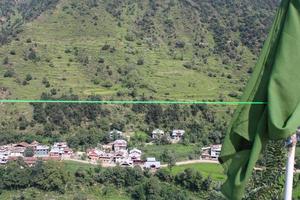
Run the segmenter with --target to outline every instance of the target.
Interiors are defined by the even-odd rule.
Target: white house
[[[116,152],[122,150],[126,150],[127,148],[127,142],[124,140],[116,140],[115,142],[114,140],[113,146],[113,150]]]
[[[204,147],[200,150],[202,150],[201,157],[203,159],[210,159],[217,160],[219,157],[221,151],[222,145],[212,145],[208,147]]]
[[[73,156],[73,150],[69,148],[66,142],[56,142],[51,148],[50,152],[49,152],[51,157],[63,157],[68,158],[72,156]]]
[[[173,140],[178,140],[182,139],[183,135],[185,134],[185,130],[173,130],[171,136]]]
[[[135,148],[129,151],[129,158],[133,161],[140,161],[141,159],[142,152],[139,150]]]
[[[157,129],[156,129],[152,131],[152,138],[154,139],[158,139],[162,137],[163,135],[164,137],[164,133],[165,134],[163,130]]]
[[[212,159],[218,159],[221,152],[222,145],[212,145],[211,148],[211,155]]]
[[[160,167],[160,163],[158,160],[157,162],[155,158],[147,158],[146,162],[144,164],[144,168],[149,169],[159,169]]]
[[[120,158],[116,160],[116,163],[120,165],[120,166],[127,167],[132,167],[133,165],[133,161],[129,158]]]
[[[4,155],[0,155],[0,166],[2,164],[6,164],[8,161],[8,156]]]
[[[43,145],[37,145],[35,151],[35,156],[37,157],[41,157],[48,156],[49,152],[49,148],[50,150],[49,146]]]

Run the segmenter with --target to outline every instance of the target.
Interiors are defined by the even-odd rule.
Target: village
[[[32,166],[39,160],[45,161],[52,160],[70,160],[80,162],[85,162],[96,165],[100,165],[104,167],[112,167],[116,166],[129,167],[139,166],[144,169],[151,169],[155,170],[161,168],[161,162],[154,157],[147,157],[143,159],[143,152],[137,148],[134,147],[129,149],[127,141],[125,140],[122,132],[117,130],[113,130],[109,132],[109,138],[119,138],[107,144],[98,144],[97,147],[88,149],[84,152],[75,151],[68,146],[67,142],[56,142],[50,146],[42,144],[36,141],[30,143],[22,142],[15,144],[9,144],[0,146],[0,165],[5,165],[10,161],[14,161],[21,158],[27,165]],[[221,145],[213,145],[201,148],[201,155],[199,155],[199,160],[217,161],[221,150]],[[185,131],[183,130],[173,130],[168,137],[172,144],[180,141],[184,135]],[[154,129],[151,136],[153,140],[160,138],[166,135],[161,129]]]

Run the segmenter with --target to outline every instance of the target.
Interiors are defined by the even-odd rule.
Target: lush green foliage
[[[96,186],[99,188],[116,188],[127,193],[124,197],[129,196],[133,199],[172,199],[176,200],[199,199],[204,199],[211,194],[218,193],[218,184],[212,181],[210,177],[204,178],[199,171],[195,171],[191,169],[187,169],[183,172],[178,173],[176,176],[171,174],[168,169],[164,169],[160,170],[154,174],[148,171],[142,171],[140,167],[130,168],[123,168],[119,167],[111,168],[102,168],[99,166],[91,166],[84,164],[68,162],[64,163],[50,161],[45,163],[40,161],[32,168],[27,167],[21,160],[15,162],[11,162],[5,167],[0,167],[0,177],[1,183],[0,188],[4,194],[9,190],[19,190],[31,187],[33,190],[38,189],[47,193],[53,191],[68,195],[70,191],[74,191],[80,188],[92,188]],[[106,196],[105,191],[102,191],[102,195]],[[76,192],[77,196],[81,193]]]

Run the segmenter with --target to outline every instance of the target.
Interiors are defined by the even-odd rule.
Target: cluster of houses
[[[160,163],[158,160],[157,162],[155,158],[148,158],[145,160],[142,159],[142,151],[136,148],[132,148],[131,150],[128,150],[127,145],[127,141],[119,139],[112,142],[104,145],[100,145],[99,147],[87,150],[87,154],[88,158],[93,162],[99,162],[103,165],[113,165],[117,164],[121,166],[126,166],[130,167],[138,165],[145,168],[152,168],[156,169],[160,168]]]
[[[152,139],[159,139],[165,136],[166,136],[168,140],[170,140],[172,143],[176,143],[180,141],[183,137],[185,133],[185,130],[179,130],[181,129],[172,130],[172,132],[170,133],[166,133],[162,130],[160,129],[156,129],[152,131]]]
[[[35,164],[37,160],[58,160],[66,158],[70,158],[73,157],[73,150],[68,147],[67,143],[63,142],[59,142],[55,143],[51,146],[43,145],[37,142],[38,141],[33,141],[33,142],[29,144],[30,143],[23,142],[15,144],[11,144],[0,146],[0,164],[5,164],[9,161],[17,160],[17,159],[21,158],[25,161],[24,162],[31,166]],[[31,155],[26,155],[27,150],[28,151],[32,151]]]
[[[204,147],[200,150],[202,150],[201,157],[201,159],[208,160],[218,160],[219,156],[221,152],[222,145],[218,144],[219,145],[213,145],[206,147]]]
[[[153,129],[151,136],[153,140],[160,139],[165,136],[170,141],[173,143],[176,143],[180,141],[183,137],[185,133],[185,130],[177,129],[173,130],[170,132],[166,132],[160,129],[155,129],[154,131]],[[116,130],[115,129],[109,132],[109,138],[113,140],[115,139],[126,138],[126,136],[122,131]]]
[[[154,158],[150,158],[142,159],[142,151],[136,148],[128,149],[127,141],[119,138],[126,138],[122,131],[114,130],[109,133],[110,138],[115,141],[107,144],[100,145],[96,148],[86,150],[87,156],[90,162],[97,163],[108,166],[113,166],[117,165],[130,167],[138,165],[144,168],[157,169],[161,167],[161,163]],[[23,142],[15,144],[11,144],[0,146],[0,164],[5,164],[9,161],[17,160],[21,157],[30,167],[35,164],[37,160],[47,160],[76,159],[76,155],[66,142],[56,142],[51,146],[43,145],[36,141],[29,143]],[[152,139],[159,139],[166,136],[172,143],[176,143],[182,139],[185,133],[185,130],[174,130],[170,133],[166,133],[162,130],[156,128],[152,133]],[[201,159],[210,160],[218,160],[221,150],[222,145],[211,145],[211,146],[202,148]],[[31,152],[29,156],[28,151]]]

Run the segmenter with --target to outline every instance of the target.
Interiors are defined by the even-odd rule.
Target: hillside
[[[3,15],[14,12],[6,18],[2,17],[7,27],[9,23],[20,23],[18,30],[10,34],[0,48],[0,56],[2,60],[0,72],[0,86],[8,90],[4,98],[15,99],[39,99],[43,92],[50,92],[55,95],[67,93],[71,90],[82,98],[92,95],[100,95],[107,98],[132,98],[141,99],[142,96],[147,98],[181,100],[224,99],[239,96],[267,32],[275,9],[276,1],[203,1],[181,0],[159,1],[128,1],[115,0],[111,1],[89,0],[82,1],[72,0],[48,1],[52,3],[40,5],[40,1],[30,1],[18,1],[10,7],[13,11],[2,11]],[[29,12],[22,11],[34,6]],[[3,2],[8,7],[9,3]]]
[[[8,99],[103,100],[159,100],[238,101],[242,93],[270,27],[279,0],[84,0],[0,0],[0,99]],[[221,143],[234,110],[235,106],[207,105],[171,105],[149,104],[120,105],[44,103],[0,103],[0,145],[25,141],[29,143],[35,140],[48,145],[58,141],[66,141],[72,149],[80,151],[122,138],[116,135],[110,138],[109,131],[116,129],[124,132],[129,148],[138,147],[146,157],[155,157],[163,162],[167,154],[175,160],[199,159],[201,147]],[[2,199],[38,199],[44,197],[72,199],[210,199],[222,199],[219,194],[220,180],[213,180],[215,174],[200,173],[194,170],[177,168],[178,171],[161,170],[154,174],[131,168],[93,168],[76,164],[49,162],[29,168],[18,161],[0,169],[1,175],[7,179],[0,183],[0,195]],[[170,144],[167,134],[174,129],[182,129],[186,132],[177,144]],[[166,135],[154,141],[151,137],[151,132],[157,128],[164,130]],[[206,167],[213,171],[214,167]]]
[[[145,1],[125,0],[5,0],[0,2],[0,99],[113,99],[195,100],[237,101],[248,79],[272,21],[278,0],[249,0],[245,1],[235,0],[206,0],[202,1],[190,0],[149,0]],[[78,140],[75,147],[93,144],[105,140],[105,133],[114,128],[130,132],[141,131],[148,133],[154,128],[159,127],[169,130],[173,128],[183,128],[187,130],[186,143],[211,142],[221,142],[234,107],[180,106],[140,105],[136,106],[37,104],[0,104],[0,110],[2,114],[0,128],[3,143],[22,140],[25,132],[28,140],[36,139],[50,141],[60,139]],[[81,138],[77,135],[83,135],[90,138]]]

